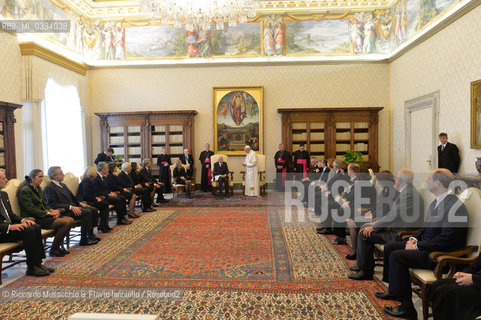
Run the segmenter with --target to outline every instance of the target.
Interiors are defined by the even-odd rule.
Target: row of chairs
[[[22,241],[17,242],[7,243],[0,243],[0,269],[2,271],[20,263],[25,262],[25,259],[13,259],[13,254],[23,251]],[[11,179],[3,190],[8,194],[11,206],[14,213],[20,216],[20,207],[18,202],[17,193],[19,187],[21,183],[21,181],[17,179]],[[66,173],[64,182],[74,195],[76,194],[79,184],[79,179],[71,173]],[[55,236],[55,231],[52,229],[42,229],[42,238],[46,245],[46,238]],[[41,186],[43,190],[49,182],[48,178],[45,178]],[[9,256],[5,266],[3,264],[3,259],[5,256]],[[70,237],[66,237],[67,247],[69,246]],[[1,274],[0,276],[0,284],[2,284]]]

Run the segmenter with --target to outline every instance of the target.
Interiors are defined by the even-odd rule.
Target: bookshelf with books
[[[16,121],[14,114],[15,109],[23,107],[22,105],[5,102],[0,101],[0,169],[5,170],[6,176],[10,179],[16,178],[16,165],[15,146],[14,125]]]
[[[102,149],[104,150],[108,147],[114,148],[115,154],[123,156],[125,161],[142,163],[142,159],[148,158],[152,159],[153,165],[152,169],[155,176],[159,172],[156,164],[156,159],[161,152],[161,148],[166,148],[166,153],[170,155],[173,161],[181,155],[185,147],[192,151],[194,147],[194,141],[192,135],[194,128],[194,117],[198,111],[190,110],[183,111],[135,112],[111,113],[96,113],[100,118]]]
[[[315,156],[319,158],[334,158],[343,160],[346,150],[357,151],[361,153],[363,158],[364,166],[371,168],[375,171],[379,171],[378,158],[378,112],[384,108],[282,108],[277,110],[282,116],[282,138],[287,150],[291,153],[299,149],[299,143],[304,143],[311,156]]]

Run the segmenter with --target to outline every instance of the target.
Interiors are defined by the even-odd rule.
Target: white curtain
[[[64,172],[71,172],[77,176],[82,175],[86,165],[85,138],[84,132],[85,128],[83,111],[81,107],[79,95],[76,87],[72,85],[63,85],[49,77],[45,91],[45,99],[42,105],[41,112],[43,156],[43,166],[45,171],[52,166],[61,166]]]

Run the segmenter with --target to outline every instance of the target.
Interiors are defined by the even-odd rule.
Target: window
[[[66,86],[60,84],[49,77],[45,91],[45,97],[43,110],[42,133],[44,162],[45,170],[52,166],[61,166],[64,172],[70,172],[77,176],[83,175],[86,163],[85,154],[84,127],[83,115],[79,97],[76,87],[72,85]]]

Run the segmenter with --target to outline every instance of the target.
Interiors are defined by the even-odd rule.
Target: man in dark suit
[[[186,172],[188,176],[193,177],[193,170],[194,160],[192,154],[189,153],[189,149],[185,148],[187,149],[184,149],[184,154],[179,157],[180,161],[186,166]]]
[[[383,281],[389,283],[388,292],[375,292],[375,296],[380,299],[401,301],[401,305],[395,307],[385,306],[383,311],[390,316],[411,319],[417,319],[417,313],[412,301],[412,293],[409,268],[434,269],[436,265],[429,257],[430,253],[436,251],[453,251],[464,247],[466,242],[468,215],[467,209],[455,195],[449,192],[448,188],[454,177],[448,169],[437,169],[432,171],[426,183],[428,190],[437,197],[431,204],[423,226],[406,244],[400,241],[387,243],[384,248],[384,260]]]
[[[104,200],[113,205],[115,209],[117,215],[118,225],[127,225],[133,222],[127,219],[126,200],[123,196],[111,191],[109,187],[107,186],[106,177],[108,173],[108,164],[105,162],[100,162],[98,165],[98,172],[97,176],[93,182],[94,190],[96,197],[100,197]]]
[[[27,269],[26,274],[33,276],[46,276],[55,271],[53,270],[55,269],[47,267],[42,264],[42,259],[46,258],[42,239],[40,226],[32,220],[26,219],[22,219],[13,212],[9,200],[8,194],[4,191],[0,191],[0,243],[4,243],[22,241],[26,254]],[[3,189],[6,185],[8,181],[4,171],[0,171],[0,189]]]
[[[439,138],[441,145],[437,146],[438,154],[438,168],[445,168],[449,170],[455,175],[458,171],[460,163],[459,148],[454,144],[448,142],[448,138],[447,134],[443,132],[439,134]]]
[[[319,234],[332,234],[332,218],[330,214],[328,214],[327,210],[329,202],[333,200],[332,194],[340,195],[344,190],[342,181],[349,182],[350,180],[349,176],[344,173],[347,167],[345,162],[341,160],[335,160],[333,163],[333,171],[335,172],[331,179],[325,184],[321,185],[322,192],[319,197],[315,199],[315,216],[321,216],[322,210],[326,210],[325,219],[321,222],[324,227],[318,228],[316,229]]]
[[[349,178],[349,185],[340,195],[336,196],[329,201],[328,206],[329,214],[332,215],[337,213],[338,217],[333,219],[334,225],[333,231],[336,237],[334,244],[346,244],[346,219],[353,219],[355,214],[360,214],[361,208],[371,210],[376,202],[376,191],[365,174],[361,174],[361,167],[356,163],[349,163],[347,170],[347,175]]]
[[[105,162],[110,163],[108,162],[113,162],[113,158],[112,157],[114,153],[114,150],[111,148],[107,148],[105,152],[103,152],[99,153],[94,161],[94,162],[97,166],[100,162]]]
[[[164,184],[156,180],[153,176],[150,170],[152,163],[150,159],[143,159],[143,166],[139,172],[139,176],[143,184],[148,187],[151,194],[153,206],[159,206],[159,203],[164,203],[169,201],[163,197],[164,188]],[[153,202],[155,194],[157,192],[157,203]]]
[[[124,162],[122,165],[122,170],[118,177],[119,182],[123,188],[127,188],[136,195],[140,195],[142,202],[142,206],[143,212],[151,212],[156,211],[150,206],[152,205],[151,200],[149,189],[141,184],[135,185],[133,180],[130,175],[132,168],[131,164],[128,162]]]
[[[375,244],[385,244],[392,241],[402,241],[397,233],[403,230],[407,230],[412,226],[416,227],[422,225],[424,213],[424,203],[422,197],[413,185],[414,173],[408,169],[402,169],[398,171],[395,180],[395,188],[399,191],[399,194],[391,193],[393,198],[396,197],[393,205],[390,210],[385,216],[378,220],[364,224],[359,232],[357,246],[357,273],[349,275],[349,278],[355,280],[372,280],[375,266],[373,253]],[[404,221],[403,217],[413,217],[413,222]]]
[[[219,185],[219,193],[222,198],[222,189],[224,188],[226,197],[229,197],[229,179],[228,177],[229,171],[227,163],[224,162],[222,156],[218,156],[218,162],[214,163],[214,176],[217,180]]]
[[[63,215],[69,216],[75,219],[81,219],[81,234],[80,245],[94,245],[101,239],[94,235],[93,230],[94,227],[98,226],[98,209],[90,206],[85,203],[80,203],[64,183],[62,183],[64,176],[62,169],[57,166],[51,166],[48,171],[48,175],[51,181],[45,188],[44,192],[48,205],[53,209],[64,209]]]

